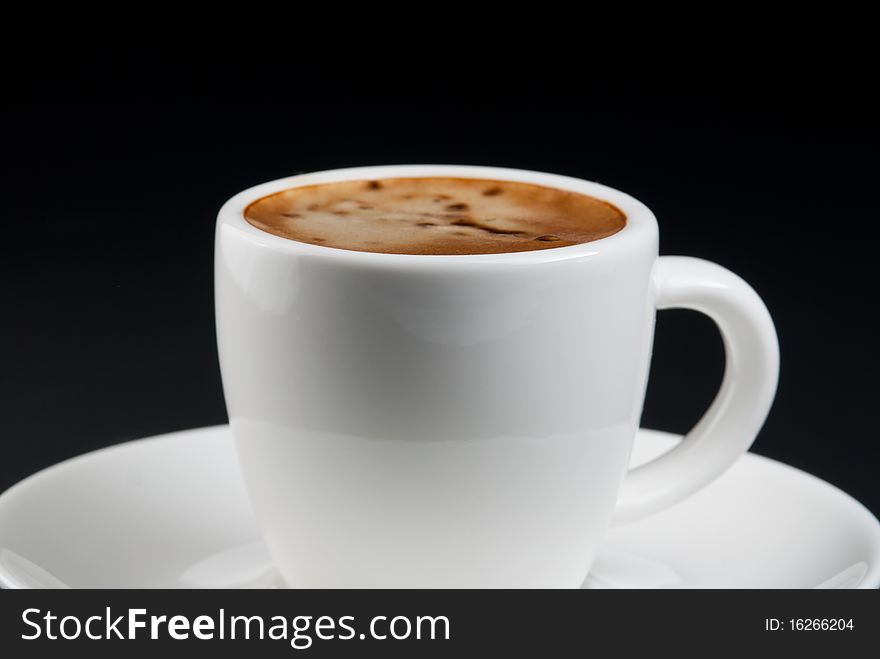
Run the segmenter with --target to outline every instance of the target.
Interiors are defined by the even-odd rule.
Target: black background
[[[57,460],[136,437],[226,421],[212,328],[212,225],[221,202],[245,187],[293,173],[354,165],[393,163],[465,163],[543,170],[596,180],[628,192],[652,207],[661,225],[661,253],[698,256],[718,262],[743,276],[763,296],[777,324],[783,361],[777,401],[753,450],[804,469],[843,488],[880,514],[880,488],[875,484],[880,447],[874,423],[878,401],[877,199],[877,76],[861,53],[840,53],[832,60],[805,51],[752,57],[625,55],[518,39],[477,47],[456,35],[351,41],[336,35],[303,36],[301,28],[272,41],[215,35],[185,47],[159,33],[148,44],[51,43],[5,58],[2,96],[2,341],[0,490]],[[644,425],[683,433],[695,422],[714,396],[724,367],[721,341],[710,321],[690,311],[660,313]]]

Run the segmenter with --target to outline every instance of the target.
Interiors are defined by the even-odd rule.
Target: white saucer
[[[239,473],[228,427],[220,426],[180,432],[126,443],[70,459],[26,479],[0,496],[0,586],[11,588],[202,588],[277,587],[280,582],[255,525]],[[592,588],[809,588],[877,588],[880,584],[880,523],[856,500],[817,478],[768,459],[748,453],[720,479],[686,501],[648,519],[610,531],[585,586]],[[632,463],[639,464],[673,446],[677,436],[643,429],[637,439]]]

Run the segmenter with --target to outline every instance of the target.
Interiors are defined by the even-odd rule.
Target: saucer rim
[[[54,478],[56,474],[76,467],[81,462],[93,459],[100,455],[129,450],[133,446],[154,442],[158,443],[186,435],[208,434],[229,431],[229,424],[217,424],[209,426],[201,426],[163,433],[130,440],[92,450],[66,459],[33,473],[0,493],[0,510],[9,505],[16,505],[12,502],[31,486],[46,479]],[[749,451],[741,459],[755,460],[759,462],[772,463],[773,468],[787,470],[797,477],[810,482],[810,486],[827,489],[829,494],[841,497],[850,506],[859,512],[860,524],[866,530],[870,527],[875,552],[865,574],[854,589],[880,589],[880,520],[862,503],[838,487],[814,475],[792,466],[762,455]],[[4,565],[0,562],[0,589],[27,589],[4,571]],[[640,427],[637,433],[644,433],[675,441],[682,439],[680,434]]]

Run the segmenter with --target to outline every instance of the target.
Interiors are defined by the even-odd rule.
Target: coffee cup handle
[[[758,295],[743,279],[721,266],[701,259],[669,256],[659,258],[653,274],[657,309],[682,308],[700,311],[714,320],[722,335],[726,356],[726,365],[720,389],[711,405],[702,418],[677,446],[655,459],[628,472],[622,484],[612,524],[624,524],[652,514],[676,503],[704,487],[727,469],[750,447],[767,416],[776,391],[779,369],[779,348],[776,332],[768,310]]]

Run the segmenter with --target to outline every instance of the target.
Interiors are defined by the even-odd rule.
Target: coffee
[[[448,255],[504,253],[547,249],[585,243],[609,236],[621,230],[625,224],[625,215],[611,204],[583,194],[521,182],[432,177],[347,181],[292,188],[258,199],[244,210],[245,219],[252,225],[266,232],[291,240],[347,250],[399,254]]]

